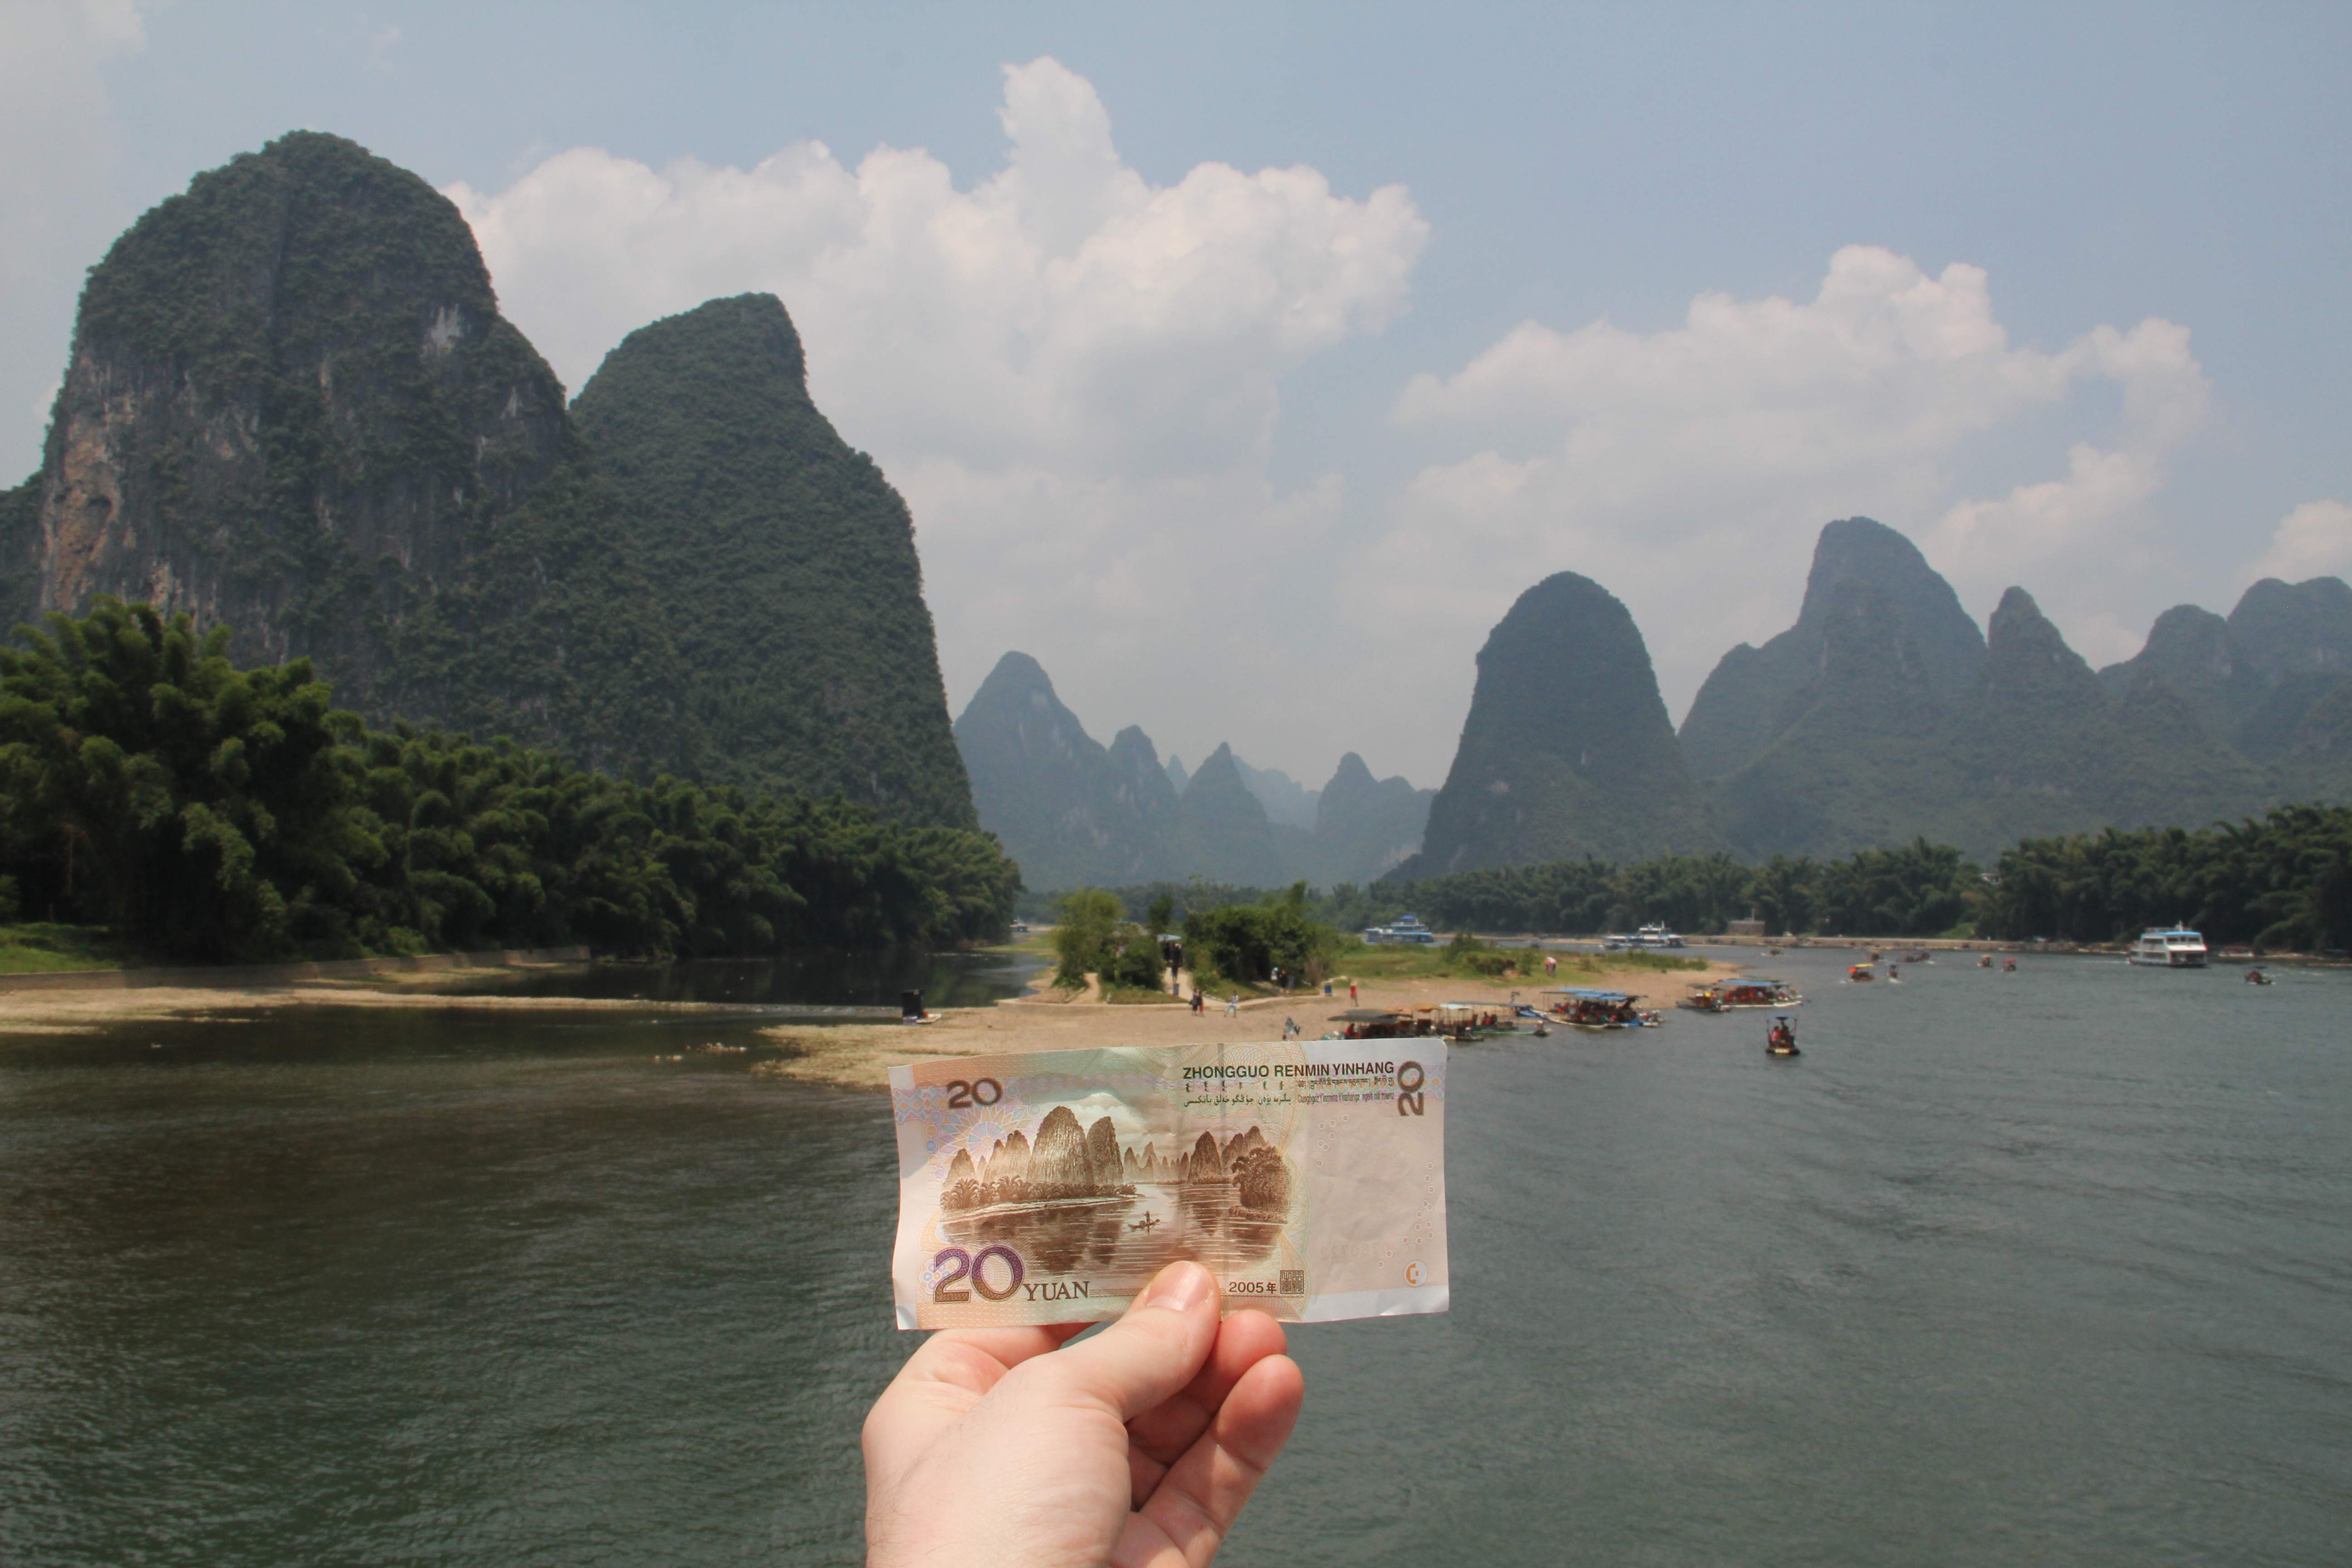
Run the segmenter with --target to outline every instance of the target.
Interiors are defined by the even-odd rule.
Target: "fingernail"
[[[1143,1301],[1143,1306],[1185,1311],[1212,1298],[1214,1291],[1214,1281],[1208,1270],[1197,1262],[1181,1259],[1166,1267],[1154,1280]]]

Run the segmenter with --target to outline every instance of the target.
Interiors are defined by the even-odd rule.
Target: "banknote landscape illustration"
[[[892,1089],[901,1159],[901,1217],[892,1275],[902,1328],[1111,1317],[1167,1262],[1191,1258],[1217,1274],[1230,1301],[1298,1319],[1444,1310],[1443,1043],[1415,1040],[1412,1059],[1367,1057],[1360,1042],[1087,1050],[928,1063],[892,1069]]]

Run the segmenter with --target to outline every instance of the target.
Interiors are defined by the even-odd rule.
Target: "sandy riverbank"
[[[155,986],[134,989],[55,990],[0,995],[0,1035],[87,1033],[114,1023],[315,1006],[539,1011],[565,1010],[723,1010],[728,1005],[597,998],[497,995],[422,991],[411,976],[370,983],[310,982],[278,986]],[[446,982],[447,975],[421,977]]]
[[[929,1025],[780,1026],[761,1032],[795,1054],[759,1066],[762,1074],[854,1088],[884,1088],[889,1065],[924,1058],[1099,1047],[1255,1042],[1280,1038],[1286,1016],[1312,1038],[1333,1027],[1328,1017],[1351,1006],[1343,984],[1330,998],[1317,993],[1244,1001],[1238,1016],[1228,1016],[1222,1000],[1209,1005],[1197,1017],[1184,1005],[1120,1005],[1024,997],[984,1007],[942,1011]],[[1450,1001],[1488,1000],[1504,1006],[1513,990],[1530,1001],[1544,982],[1453,978],[1361,982],[1356,1007],[1401,1009]],[[1670,1006],[1697,982],[1730,975],[1742,965],[1711,961],[1705,971],[1608,970],[1577,984],[1623,990],[1652,1006]]]

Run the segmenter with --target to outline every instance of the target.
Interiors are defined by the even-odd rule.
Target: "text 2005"
[[[1228,1296],[1250,1295],[1255,1296],[1274,1296],[1279,1293],[1276,1282],[1268,1280],[1234,1280],[1226,1282],[1225,1292]]]

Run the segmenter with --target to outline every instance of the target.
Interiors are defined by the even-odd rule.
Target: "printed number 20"
[[[1397,1104],[1399,1116],[1425,1114],[1423,1089],[1426,1073],[1420,1063],[1409,1060],[1400,1066],[1397,1075],[1398,1089]]]
[[[1002,1300],[1010,1297],[1022,1284],[1025,1271],[1021,1257],[1008,1246],[997,1244],[982,1248],[975,1256],[959,1247],[944,1248],[934,1256],[933,1268],[952,1268],[952,1271],[941,1276],[934,1286],[934,1301],[945,1303],[970,1302],[971,1290],[964,1288],[964,1281],[988,1300]],[[1010,1277],[1001,1288],[992,1285],[986,1275],[985,1265],[992,1257],[1001,1257],[1010,1268]]]
[[[946,1086],[950,1092],[947,1105],[950,1109],[964,1109],[976,1105],[983,1107],[995,1105],[1002,1098],[1001,1085],[992,1079],[982,1078],[971,1082],[952,1079]]]

